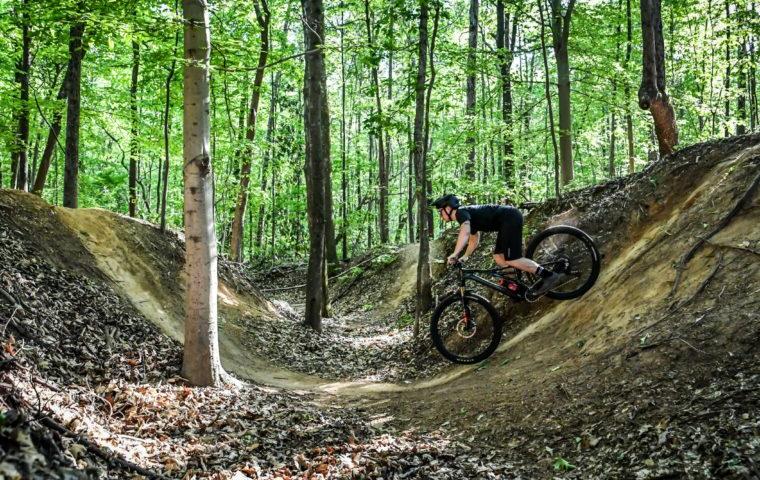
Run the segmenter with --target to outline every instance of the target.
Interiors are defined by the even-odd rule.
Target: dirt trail
[[[535,308],[528,326],[503,343],[490,363],[503,362],[505,357],[526,354],[511,366],[512,371],[539,373],[531,364],[553,362],[557,368],[578,363],[578,358],[563,359],[561,353],[582,342],[582,359],[604,352],[627,340],[631,330],[644,328],[653,308],[666,301],[673,276],[672,264],[680,251],[667,246],[690,212],[726,195],[722,188],[732,188],[725,179],[755,156],[759,147],[753,146],[717,163],[700,177],[688,195],[676,192],[661,198],[652,208],[647,218],[638,218],[639,212],[632,210],[637,219],[631,222],[635,231],[628,241],[620,242],[615,252],[609,251],[607,245],[600,245],[607,257],[598,284],[582,299],[570,302],[540,302]],[[143,231],[153,227],[106,211],[97,209],[59,210],[65,223],[78,233],[102,270],[145,316],[171,337],[181,341],[183,313],[181,268],[172,263],[170,272],[153,254]],[[331,381],[312,375],[300,374],[275,365],[246,346],[246,330],[240,323],[229,320],[220,324],[222,357],[225,368],[247,379],[274,386],[295,389],[308,389],[351,396],[427,389],[467,380],[478,367],[453,367],[435,377],[405,384],[398,384],[367,381]],[[408,245],[402,249],[389,292],[373,311],[366,313],[367,319],[390,314],[413,294],[416,274],[416,245]],[[261,319],[278,317],[278,311],[268,302],[236,292],[234,288],[220,281],[220,308],[227,318],[255,317]],[[758,238],[760,231],[757,222],[740,218],[714,240],[727,244],[739,244],[746,238]],[[702,279],[701,273],[711,268],[705,251],[693,260],[681,290],[692,291]],[[578,223],[578,212],[573,208],[555,216],[554,222]]]

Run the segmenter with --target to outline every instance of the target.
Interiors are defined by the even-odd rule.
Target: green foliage
[[[414,323],[414,318],[411,313],[407,312],[402,315],[396,320],[395,325],[396,329],[401,330],[408,327]]]
[[[553,468],[558,471],[569,471],[575,469],[576,467],[565,459],[561,457],[554,458]]]
[[[30,3],[32,48],[29,157],[31,171],[37,167],[52,116],[66,105],[56,98],[68,58],[68,31],[73,21],[85,21],[80,148],[80,204],[127,213],[127,166],[131,136],[129,91],[133,39],[140,45],[138,92],[138,216],[154,222],[159,220],[159,173],[164,154],[163,136],[165,89],[171,63],[176,60],[176,70],[170,82],[168,225],[182,228],[182,29],[177,2],[40,0]],[[251,1],[221,0],[213,3],[211,22],[211,148],[215,181],[216,229],[222,254],[228,250],[231,220],[238,195],[241,158],[251,156],[253,164],[244,238],[246,258],[257,263],[306,256],[308,244],[304,160],[302,23],[298,1],[270,0],[272,22],[269,55],[252,142],[245,139],[252,84],[259,52],[259,28]],[[502,83],[494,38],[496,30],[495,3],[482,2],[475,73],[477,80],[476,116],[468,118],[464,111],[467,58],[467,2],[453,2],[443,7],[434,55],[436,78],[430,105],[429,175],[432,195],[445,191],[471,193],[477,202],[497,202],[506,195],[517,202],[542,200],[554,196],[554,163],[543,80],[548,75],[556,113],[556,65],[549,51],[549,72],[544,72],[536,2],[506,2],[516,42],[511,69],[512,123],[502,121]],[[379,243],[378,133],[387,140],[389,167],[389,226],[392,244],[408,241],[409,192],[414,188],[410,138],[414,112],[418,2],[407,0],[369,0],[374,49],[368,44],[363,2],[327,3],[325,48],[330,118],[333,207],[336,233],[346,238],[346,257],[356,257]],[[631,56],[626,61],[626,2],[606,0],[576,3],[569,40],[575,179],[566,190],[608,180],[612,135],[615,139],[613,175],[628,173],[626,114],[631,117],[634,167],[640,171],[656,153],[649,114],[638,108],[636,96],[641,73],[641,28],[637,1],[632,3]],[[756,5],[734,4],[728,17],[723,8],[708,0],[663,2],[668,92],[675,106],[682,146],[757,126],[756,46],[760,19]],[[10,159],[22,106],[15,74],[21,50],[21,0],[0,0],[0,185],[10,185]],[[63,134],[47,179],[44,199],[59,205],[63,186]],[[463,173],[471,135],[475,139],[476,163],[471,179]],[[383,113],[377,111],[369,68],[378,67]],[[396,257],[389,251],[372,260],[371,268],[388,266]],[[503,168],[508,157],[514,164],[514,177],[507,180]],[[504,153],[504,141],[511,140],[512,153]]]

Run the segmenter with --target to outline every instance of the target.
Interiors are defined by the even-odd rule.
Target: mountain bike
[[[489,300],[466,287],[468,282],[474,282],[507,296],[514,302],[538,300],[539,296],[533,294],[530,287],[538,280],[537,276],[511,268],[467,269],[457,262],[458,288],[443,297],[433,313],[430,326],[432,341],[441,354],[452,362],[462,364],[477,363],[489,357],[497,348],[501,340],[503,320]],[[542,231],[529,242],[525,255],[543,267],[563,276],[560,283],[543,295],[556,300],[565,300],[579,298],[593,286],[599,275],[602,259],[592,238],[580,229],[568,226],[555,226]]]

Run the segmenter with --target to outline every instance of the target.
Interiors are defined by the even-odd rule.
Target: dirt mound
[[[96,266],[96,262],[73,233],[61,227],[59,212],[32,195],[0,191],[0,278],[2,333],[14,334],[5,347],[6,351],[24,350],[27,356],[50,381],[58,385],[80,382],[84,379],[96,383],[115,376],[137,381],[155,380],[177,372],[181,353],[179,344],[163,336],[155,326],[146,322],[132,304],[121,297],[110,287]]]
[[[536,476],[549,476],[553,468],[571,470],[570,477],[659,478],[663,475],[734,476],[756,469],[760,431],[753,411],[760,382],[755,366],[760,356],[758,300],[760,289],[760,225],[756,191],[747,196],[760,171],[760,136],[752,135],[703,144],[682,150],[634,176],[576,192],[542,206],[528,216],[528,230],[536,231],[553,224],[573,224],[593,235],[604,256],[602,273],[595,287],[580,300],[568,302],[541,301],[527,308],[502,307],[507,323],[519,325],[509,331],[498,352],[489,360],[430,392],[409,392],[398,405],[397,416],[419,418],[421,427],[449,423],[454,431],[519,452],[537,463]],[[431,394],[447,398],[447,409],[427,401]],[[699,244],[692,259],[685,263],[686,253]],[[680,282],[674,290],[674,281],[680,269]]]

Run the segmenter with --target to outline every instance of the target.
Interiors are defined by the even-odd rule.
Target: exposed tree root
[[[709,241],[705,242],[712,246],[720,248],[724,248],[736,250],[760,256],[760,251],[736,245],[726,244]]]
[[[673,286],[670,295],[674,295],[680,283],[680,279],[683,271],[688,263],[698,250],[711,238],[721,230],[725,228],[751,198],[760,183],[760,174],[757,174],[748,188],[734,206],[721,220],[712,231],[705,236],[699,239],[681,259],[676,267],[676,274]]]
[[[672,302],[666,313],[658,320],[642,328],[635,333],[635,336],[638,336],[660,324],[677,312],[680,308],[694,300],[707,286],[717,273],[722,266],[723,255],[721,253],[716,264],[716,265],[709,275],[702,282],[692,295],[687,299],[677,302]],[[646,345],[639,348],[641,350],[651,348],[659,344]]]

